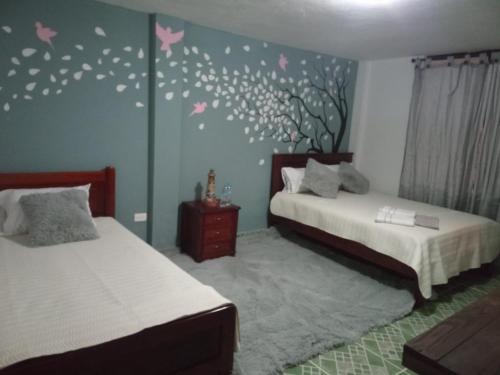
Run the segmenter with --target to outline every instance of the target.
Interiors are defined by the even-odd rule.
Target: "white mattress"
[[[329,199],[307,194],[292,194],[279,192],[272,198],[270,209],[272,213],[317,228],[334,235],[361,243],[376,251],[389,256],[411,267],[417,274],[420,291],[425,298],[430,298],[432,293],[432,285],[445,284],[449,278],[469,269],[476,268],[495,259],[500,251],[500,224],[486,218],[478,216],[373,192],[361,195],[340,191],[337,199]],[[382,224],[374,222],[378,209],[384,206],[388,206],[411,210],[421,214],[440,217],[440,231],[419,227],[407,227],[390,224]]]
[[[26,236],[0,237],[0,368],[34,357],[59,353],[94,345],[136,333],[146,328],[162,324],[186,316],[213,309],[230,302],[217,293],[212,287],[203,285],[111,218],[97,218],[96,222],[100,236],[98,240],[35,248],[25,247]]]

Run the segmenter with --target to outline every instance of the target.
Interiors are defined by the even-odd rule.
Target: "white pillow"
[[[90,184],[81,186],[71,187],[41,188],[37,189],[14,189],[6,190],[5,196],[3,200],[3,206],[6,212],[7,216],[3,224],[3,229],[4,235],[14,235],[27,233],[28,229],[28,225],[27,220],[20,205],[19,201],[22,196],[34,194],[51,193],[57,193],[65,190],[76,189],[86,192],[87,196],[87,207],[89,215],[92,217],[88,201]]]
[[[284,185],[283,192],[292,193],[302,193],[308,190],[302,186],[302,181],[304,177],[305,172],[305,168],[301,168],[283,167],[281,170],[282,178]],[[338,172],[339,168],[338,164],[333,165],[329,165],[323,164],[327,167],[334,172]]]

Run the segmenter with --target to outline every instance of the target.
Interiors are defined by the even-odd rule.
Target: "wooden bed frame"
[[[380,253],[360,243],[333,235],[317,228],[300,223],[299,222],[275,215],[270,212],[268,214],[268,226],[277,225],[283,225],[301,234],[324,244],[333,250],[339,251],[353,258],[370,263],[396,274],[406,279],[410,279],[414,286],[413,290],[415,297],[417,306],[426,301],[419,291],[417,275],[413,269],[406,265],[386,255]],[[306,166],[308,158],[312,158],[323,164],[338,164],[343,161],[348,162],[352,162],[352,153],[327,153],[323,154],[274,154],[272,159],[270,200],[278,192],[282,190],[284,186],[281,174],[281,167],[287,167],[302,168]]]
[[[236,307],[232,304],[227,304],[215,309],[189,316],[157,326],[146,329],[141,332],[97,345],[63,353],[33,358],[19,362],[0,370],[0,375],[15,375],[118,374],[122,375],[143,374],[147,375],[166,374],[200,375],[205,374],[231,374],[233,366],[233,358],[235,342]],[[100,171],[41,173],[0,173],[0,190],[18,188],[36,188],[61,186],[68,187],[92,183],[89,200],[93,216],[115,216],[115,170],[111,166]]]

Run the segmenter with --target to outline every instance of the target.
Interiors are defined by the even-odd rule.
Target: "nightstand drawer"
[[[233,232],[231,228],[229,227],[222,227],[224,228],[205,229],[203,237],[203,243],[217,242],[224,241],[228,241],[232,238]]]
[[[218,243],[213,243],[205,245],[203,250],[204,256],[209,258],[213,258],[221,256],[232,255],[234,252],[232,244],[229,242],[216,242]]]
[[[219,213],[215,214],[211,214],[205,215],[205,219],[204,217],[206,227],[207,226],[226,226],[230,224],[232,220],[232,213]]]

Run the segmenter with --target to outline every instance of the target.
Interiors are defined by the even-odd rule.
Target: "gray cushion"
[[[350,192],[358,194],[364,194],[368,193],[370,184],[368,179],[366,178],[359,172],[349,163],[341,162],[339,168],[338,174],[341,180],[342,184],[342,188]]]
[[[19,201],[28,222],[29,235],[30,241],[33,246],[45,246],[63,243],[95,239],[99,237],[95,226],[87,210],[87,196],[85,192],[80,190],[72,189],[57,193],[32,194],[21,197]]]
[[[303,181],[301,186],[311,191],[320,196],[327,198],[336,198],[341,184],[341,181],[337,173],[332,171],[330,168],[310,158],[307,162]]]

